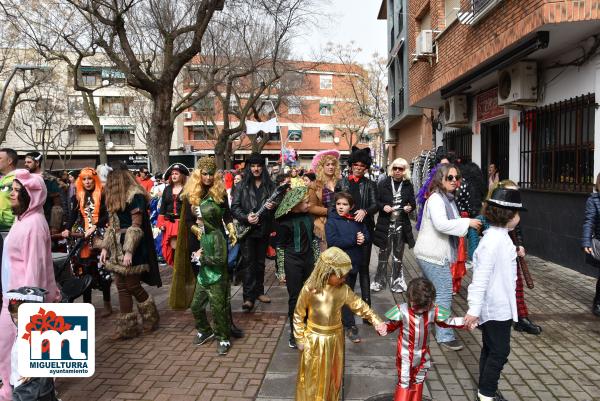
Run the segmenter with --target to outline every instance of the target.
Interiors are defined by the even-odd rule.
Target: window
[[[457,17],[457,13],[460,8],[460,0],[445,0],[445,26],[446,28],[450,26],[456,19]]]
[[[229,105],[230,110],[235,111],[239,111],[239,105],[236,97],[232,95],[230,98]]]
[[[53,106],[53,102],[51,98],[41,98],[36,101],[35,106],[35,110],[38,112],[48,112],[52,111]]]
[[[521,112],[521,152],[520,163],[521,167],[520,184],[523,188],[569,192],[590,193],[594,185],[594,133],[596,104],[594,94],[589,94],[532,110]]]
[[[301,113],[301,103],[300,99],[290,99],[288,103],[288,114],[291,115],[300,115]]]
[[[333,84],[332,80],[333,76],[331,75],[320,75],[320,89],[332,89]]]
[[[302,131],[301,129],[299,130],[288,130],[288,141],[293,142],[301,142],[302,140]]]
[[[320,115],[325,116],[331,116],[333,113],[333,105],[328,103],[320,103],[319,110]]]
[[[68,113],[71,115],[79,116],[83,115],[84,108],[83,107],[83,100],[81,96],[69,96],[68,99]]]
[[[206,98],[199,99],[193,106],[197,112],[203,113],[212,112],[214,111],[214,98],[212,97],[204,97]]]
[[[126,82],[126,78],[125,73],[122,72],[116,69],[110,68],[103,68],[101,72],[101,79],[104,80],[108,80],[110,84],[124,83]]]
[[[99,75],[87,73],[82,73],[82,78],[81,76],[82,82],[82,86],[89,87],[94,87],[99,86],[101,82],[100,77]]]
[[[47,143],[50,141],[51,137],[51,130],[47,129],[36,129],[34,141],[39,144]]]
[[[91,143],[95,145],[97,145],[97,140],[95,132],[93,128],[72,128],[72,130],[74,130],[76,134],[76,143],[78,144]]]
[[[112,127],[104,127],[105,132],[108,136],[108,140],[115,145],[125,145],[130,146],[135,144],[135,136],[132,129],[128,128]]]
[[[215,126],[210,126],[205,125],[201,126],[193,126],[191,134],[191,140],[210,140],[215,138]]]
[[[269,140],[272,141],[281,141],[281,137],[280,128],[281,127],[277,126],[276,131],[275,133],[270,133]]]
[[[131,99],[123,97],[103,97],[102,100],[102,110],[101,108],[102,115],[117,116],[129,116],[129,107]]]
[[[432,30],[431,19],[430,11],[427,11],[420,19],[420,30]]]
[[[324,142],[329,143],[334,142],[334,132],[331,130],[320,130],[320,142]]]

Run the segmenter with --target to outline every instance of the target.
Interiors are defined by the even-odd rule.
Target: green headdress
[[[299,186],[292,189],[286,193],[281,203],[277,209],[275,214],[275,218],[280,218],[286,214],[294,207],[304,199],[306,198],[308,190],[307,186]]]

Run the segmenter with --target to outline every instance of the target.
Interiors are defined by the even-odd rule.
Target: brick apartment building
[[[501,178],[509,178],[521,185],[529,212],[523,214],[522,223],[527,249],[532,253],[582,271],[592,272],[584,262],[579,243],[586,197],[592,190],[596,175],[600,170],[600,147],[594,145],[600,141],[600,110],[598,106],[600,91],[600,0],[409,0],[405,10],[408,19],[406,41],[410,61],[407,66],[409,86],[408,103],[410,107],[429,108],[435,110],[436,143],[456,152],[462,159],[474,161],[485,169],[491,162],[499,166]]]
[[[410,161],[424,150],[428,150],[433,147],[432,110],[411,106],[409,102],[409,88],[408,69],[411,58],[406,40],[409,28],[408,5],[408,0],[382,0],[377,18],[381,20],[387,20],[387,37],[388,63],[387,68],[388,84],[387,88],[388,96],[388,128],[385,140],[388,154],[387,161],[391,162],[398,156]]]
[[[367,146],[372,142],[363,118],[356,113],[349,81],[366,72],[359,67],[330,63],[314,63],[296,62],[294,65],[301,82],[293,92],[280,95],[288,97],[281,102],[277,102],[277,94],[262,98],[259,102],[264,102],[267,110],[272,110],[271,100],[276,105],[278,132],[271,134],[261,153],[266,155],[270,163],[275,163],[279,160],[282,147],[291,147],[297,152],[299,164],[304,167],[309,166],[315,153],[321,150],[336,149],[340,151],[343,158],[349,154],[350,144],[350,131],[357,130],[361,134],[353,133],[352,142],[358,142],[359,147]],[[209,96],[187,110],[180,118],[182,122],[177,128],[187,150],[193,153],[196,158],[205,155],[214,154],[216,136],[223,125],[222,106],[215,96]],[[243,135],[240,139],[233,142],[234,157],[233,163],[242,162],[251,152],[249,136]],[[206,113],[210,113],[210,118],[206,118]],[[235,116],[230,119],[236,121]]]

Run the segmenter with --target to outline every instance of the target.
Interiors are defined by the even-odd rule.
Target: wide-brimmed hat
[[[292,189],[286,193],[281,203],[277,209],[275,214],[275,218],[280,218],[286,214],[306,197],[308,190],[307,186],[299,186]]]
[[[487,201],[488,203],[498,207],[507,209],[524,211],[528,210],[522,205],[521,194],[518,189],[499,187],[493,191],[491,196]]]
[[[311,164],[311,169],[316,172],[318,166],[321,160],[324,156],[331,156],[339,160],[340,154],[341,153],[337,150],[333,149],[329,150],[324,150],[319,152],[314,156],[312,161]]]
[[[188,168],[184,165],[180,163],[175,163],[170,166],[169,167],[164,174],[163,178],[164,180],[168,180],[173,170],[177,170],[182,174],[188,177],[190,173]]]

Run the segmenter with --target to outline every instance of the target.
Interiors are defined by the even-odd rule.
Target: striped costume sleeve
[[[464,318],[460,317],[450,317],[450,310],[436,304],[436,318],[435,322],[437,326],[445,328],[464,328]]]

